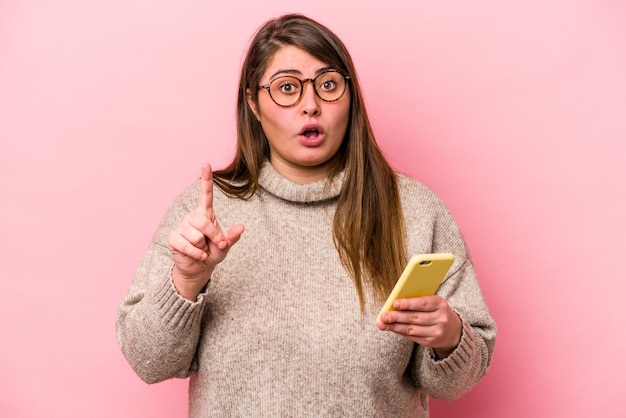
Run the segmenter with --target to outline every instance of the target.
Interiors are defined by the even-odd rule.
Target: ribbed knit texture
[[[190,417],[427,417],[427,395],[453,400],[471,388],[487,372],[496,335],[495,325],[486,308],[461,236],[445,206],[428,188],[413,180],[400,175],[400,188],[406,224],[408,253],[452,252],[457,258],[439,292],[463,319],[463,338],[454,353],[439,362],[432,352],[394,333],[378,331],[374,320],[382,304],[366,286],[366,311],[362,314],[354,285],[340,262],[332,237],[332,220],[342,175],[331,185],[325,181],[302,185],[290,182],[265,163],[260,178],[261,189],[249,200],[232,199],[215,188],[214,207],[221,226],[227,228],[238,222],[247,227],[241,239],[214,272],[205,292],[194,303],[178,296],[171,282],[172,258],[166,244],[168,234],[197,203],[199,181],[180,194],[163,219],[137,271],[128,294],[120,306],[117,325],[119,347],[141,379],[151,383],[174,377],[190,377]]]

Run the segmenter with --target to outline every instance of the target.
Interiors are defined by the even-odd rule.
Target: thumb
[[[224,234],[230,246],[234,245],[237,241],[238,242],[245,229],[243,224],[236,224],[229,228]]]

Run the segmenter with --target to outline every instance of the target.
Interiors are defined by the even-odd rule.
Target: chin
[[[312,168],[322,166],[328,163],[333,157],[323,156],[314,156],[304,157],[296,160],[295,163],[303,167]]]

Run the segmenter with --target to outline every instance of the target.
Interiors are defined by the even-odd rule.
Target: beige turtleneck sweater
[[[171,280],[172,257],[167,247],[167,237],[186,214],[197,207],[199,181],[179,194],[163,219],[137,271],[129,292],[120,305],[117,323],[118,342],[129,363],[143,380],[152,383],[175,377],[190,377],[189,410],[190,417],[427,417],[429,396],[445,399],[457,398],[476,384],[490,365],[497,328],[486,308],[461,233],[440,199],[425,186],[400,174],[399,184],[406,225],[408,254],[450,252],[457,258],[439,292],[463,319],[461,343],[449,357],[437,361],[432,352],[395,333],[379,331],[374,321],[383,302],[366,293],[366,310],[362,314],[354,285],[341,263],[333,243],[332,221],[341,178],[328,188],[325,181],[309,184],[296,184],[284,179],[267,162],[261,173],[259,191],[249,200],[228,198],[216,186],[213,205],[221,226],[227,228],[236,223],[245,224],[246,232],[214,272],[206,289],[194,303],[177,295]]]

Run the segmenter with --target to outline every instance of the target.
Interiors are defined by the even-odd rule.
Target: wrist
[[[171,277],[173,285],[176,291],[180,296],[193,302],[197,301],[198,296],[202,291],[204,289],[210,278],[210,274],[206,273],[201,276],[195,277],[190,277],[182,274],[175,264],[171,272]]]
[[[460,344],[462,336],[463,329],[463,325],[460,317],[456,313],[457,322],[454,333],[449,345],[441,347],[433,347],[435,354],[438,359],[443,359],[449,356],[456,348]]]
[[[448,357],[454,351],[456,347],[450,349],[434,348],[433,349],[436,359],[437,360],[442,360]]]

